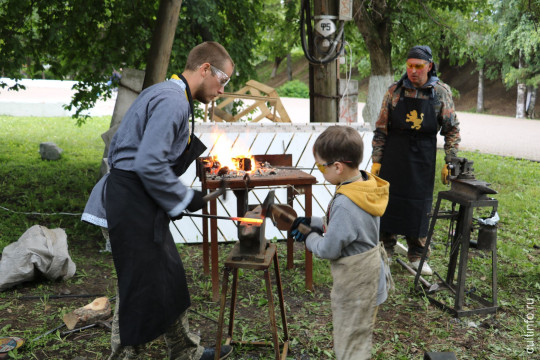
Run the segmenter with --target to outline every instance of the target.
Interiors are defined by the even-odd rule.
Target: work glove
[[[448,164],[446,164],[442,167],[441,176],[441,180],[444,185],[447,185],[449,182],[449,177],[450,169],[448,168]]]
[[[191,201],[187,207],[187,211],[194,212],[201,209],[205,206],[206,203],[203,198],[203,194],[202,192],[197,190],[193,190],[193,197]]]
[[[290,229],[290,233],[293,238],[298,242],[305,242],[306,239],[309,234],[305,234],[301,233],[298,229],[299,224],[303,224],[309,227],[311,223],[311,218],[307,217],[297,217],[293,222],[293,223]]]
[[[381,164],[379,163],[373,163],[372,165],[371,172],[373,175],[378,176],[379,176],[380,172]]]

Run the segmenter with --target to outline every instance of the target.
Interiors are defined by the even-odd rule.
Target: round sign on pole
[[[334,22],[332,20],[328,19],[320,19],[315,25],[315,27],[316,31],[324,37],[327,37],[332,34],[336,31],[336,27]]]

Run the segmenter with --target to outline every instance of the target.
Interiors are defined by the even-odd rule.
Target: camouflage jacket
[[[428,99],[433,90],[438,101],[435,101],[434,108],[438,123],[438,130],[444,138],[445,159],[448,161],[449,157],[457,155],[460,139],[460,135],[459,122],[456,115],[450,87],[436,77],[431,77],[428,81],[422,88],[416,89],[407,78],[391,85],[387,91],[384,97],[381,109],[376,125],[372,142],[372,163],[380,163],[382,160],[386,140],[388,133],[388,126],[392,111],[396,106],[400,97],[400,92],[401,86],[404,86],[404,96],[416,98]]]

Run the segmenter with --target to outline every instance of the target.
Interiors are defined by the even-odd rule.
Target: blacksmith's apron
[[[389,202],[380,224],[381,231],[413,237],[426,237],[429,223],[429,214],[431,210],[435,177],[437,120],[433,105],[433,99],[424,99],[405,97],[402,87],[400,98],[391,116],[381,166],[380,177],[390,182],[390,189]]]
[[[347,257],[343,257],[331,262],[331,268],[333,283],[331,294],[331,302],[333,322],[334,350],[338,360],[352,359],[359,360],[371,359],[372,337],[377,296],[381,263],[381,258],[384,248],[381,244],[365,252]]]
[[[146,343],[162,335],[191,304],[184,268],[169,229],[169,218],[166,213],[146,191],[139,177],[133,172],[112,168],[107,182],[106,201],[106,211],[113,258],[117,274],[120,303],[119,313],[120,341],[123,346],[132,346]],[[172,165],[175,174],[180,176],[188,167],[206,148],[194,134],[192,129],[190,142],[184,152]],[[192,112],[192,121],[194,125],[193,104],[187,81],[182,77],[186,85],[186,92]]]

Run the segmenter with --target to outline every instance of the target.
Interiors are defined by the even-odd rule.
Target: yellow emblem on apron
[[[411,128],[414,129],[419,130],[423,121],[424,114],[422,113],[420,118],[419,118],[416,110],[412,110],[409,114],[406,115],[406,122],[412,122]]]

